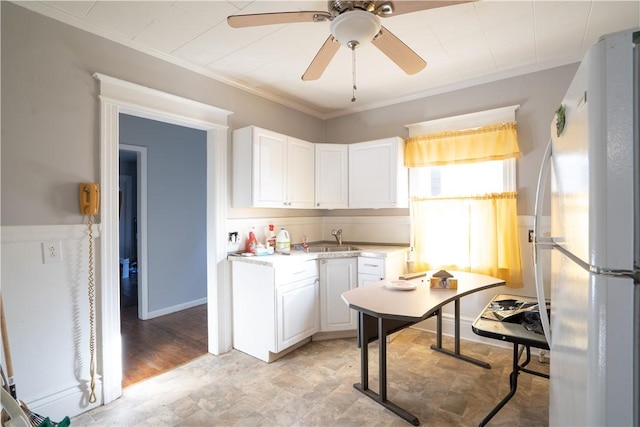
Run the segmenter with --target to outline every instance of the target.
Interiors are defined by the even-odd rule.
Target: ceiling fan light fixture
[[[369,44],[379,32],[381,27],[379,18],[375,15],[369,12],[361,10],[352,10],[343,13],[334,18],[330,25],[330,30],[333,37],[339,41],[341,45],[350,48],[349,44],[362,45]]]

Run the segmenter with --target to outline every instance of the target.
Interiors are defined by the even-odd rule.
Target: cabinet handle
[[[304,273],[306,270],[302,270],[298,271],[293,273],[295,275]]]
[[[373,267],[377,267],[380,265],[375,264],[371,264],[365,263],[364,266]]]

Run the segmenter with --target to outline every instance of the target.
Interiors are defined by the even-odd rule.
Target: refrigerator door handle
[[[613,269],[591,265],[582,260],[566,249],[562,246],[554,243],[553,248],[561,252],[568,258],[588,272],[595,275],[613,277],[629,278],[634,279],[634,285],[640,284],[640,270],[635,270]]]
[[[611,269],[588,264],[570,252],[560,245],[555,245],[554,248],[558,250],[574,262],[590,273],[595,275],[612,277],[629,278],[634,279],[634,285],[640,284],[640,270]]]
[[[543,205],[543,197],[545,193],[547,181],[550,173],[552,150],[552,139],[550,139],[544,154],[538,179],[534,212],[534,237],[533,241],[534,249],[533,253],[534,273],[534,277],[540,317],[545,337],[551,348],[551,334],[549,318],[546,308],[546,300],[544,288],[542,266],[540,257],[543,249],[553,249],[554,245],[552,238],[541,238],[541,224]]]

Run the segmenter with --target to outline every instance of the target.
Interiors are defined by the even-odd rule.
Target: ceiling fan
[[[352,50],[354,65],[354,91],[355,89],[355,51],[356,47],[371,43],[379,49],[405,72],[410,75],[417,73],[426,67],[426,62],[410,48],[380,23],[380,19],[407,13],[465,3],[476,0],[440,1],[411,1],[405,0],[383,1],[355,1],[329,0],[328,11],[302,11],[233,15],[228,17],[227,21],[230,26],[236,28],[304,22],[321,22],[330,21],[330,34],[301,78],[306,81],[319,79],[341,45]]]

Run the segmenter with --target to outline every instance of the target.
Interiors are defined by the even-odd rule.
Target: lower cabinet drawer
[[[277,266],[274,270],[276,287],[277,286],[309,278],[318,276],[318,264],[317,260],[310,260],[301,262],[297,261]]]
[[[364,274],[375,275],[383,278],[385,274],[384,273],[384,259],[379,258],[358,257],[358,274]]]

